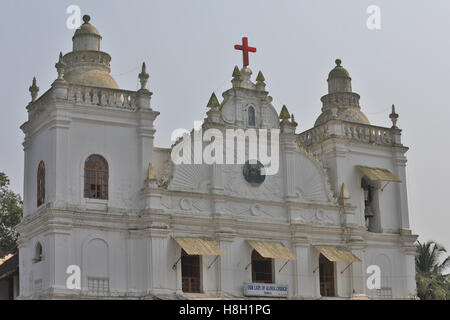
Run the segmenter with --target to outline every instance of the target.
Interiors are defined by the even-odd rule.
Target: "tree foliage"
[[[446,253],[446,249],[442,246],[433,241],[429,241],[425,243],[421,243],[417,241],[416,246],[417,252],[415,260],[416,268],[417,293],[420,299],[425,300],[450,300],[450,283],[447,277],[442,274],[446,268],[450,266],[450,257],[448,256],[442,260],[443,255]]]
[[[18,234],[15,228],[22,218],[22,201],[20,195],[15,193],[9,189],[10,182],[7,176],[2,172],[0,172],[0,252],[9,253],[15,253],[17,249],[17,243]]]

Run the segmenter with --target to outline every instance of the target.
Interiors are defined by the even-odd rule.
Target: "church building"
[[[145,62],[138,76],[142,87],[136,91],[122,90],[110,74],[111,55],[101,50],[102,36],[86,15],[73,37],[73,51],[61,55],[56,65],[57,77],[49,90],[40,95],[35,77],[30,88],[31,100],[27,107],[28,119],[21,127],[24,134],[24,217],[19,227],[20,299],[251,299],[265,297],[284,299],[404,299],[416,297],[414,236],[410,229],[406,182],[406,148],[401,141],[401,130],[397,126],[398,115],[392,106],[391,128],[373,125],[361,110],[358,94],[352,91],[351,76],[338,58],[328,76],[328,93],[322,97],[322,110],[313,128],[299,133],[294,116],[285,106],[274,106],[266,87],[266,80],[260,71],[254,79],[248,61],[248,54],[257,50],[249,46],[247,38],[235,48],[243,51],[245,65],[232,71],[231,85],[219,99],[214,93],[206,105],[207,115],[202,124],[167,148],[155,147],[154,140],[159,112],[151,103],[152,93],[146,88],[149,77]],[[238,148],[214,148],[213,159],[231,159],[233,163],[200,161],[177,163],[179,146],[193,145],[194,153],[182,148],[182,158],[199,158],[194,149],[212,150],[206,133],[224,137],[231,132]],[[254,158],[250,141],[256,131],[261,139],[266,133],[265,146],[259,144],[259,149],[271,150],[270,172],[268,162]],[[244,142],[243,151],[239,154],[239,141]],[[219,154],[232,149],[232,156]]]

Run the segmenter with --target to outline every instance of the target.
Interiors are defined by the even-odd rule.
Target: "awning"
[[[248,242],[250,246],[254,248],[262,257],[266,258],[281,259],[292,260],[296,260],[295,256],[290,252],[288,248],[284,247],[281,243],[277,242],[252,241],[249,240]]]
[[[11,254],[9,254],[3,257],[0,257],[0,266],[4,264],[6,262],[14,256]]]
[[[218,256],[216,255],[224,256],[226,255],[224,251],[213,241],[206,240],[199,238],[173,238],[183,249],[188,255],[207,255]]]
[[[378,168],[374,168],[363,166],[357,166],[358,169],[368,178],[372,181],[384,181],[397,182],[401,182],[401,180],[389,171],[390,170]]]
[[[19,257],[17,253],[14,255],[10,254],[2,258],[0,256],[0,280],[1,280],[8,277],[12,274],[18,271],[19,265]]]
[[[329,260],[335,262],[361,262],[361,260],[350,251],[347,249],[343,247],[331,246],[313,246]]]

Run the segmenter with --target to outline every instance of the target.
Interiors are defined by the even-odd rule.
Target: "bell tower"
[[[375,260],[376,250],[368,248],[367,239],[381,239],[389,237],[400,237],[399,244],[403,249],[406,269],[396,271],[407,275],[408,294],[415,295],[414,260],[413,249],[416,236],[411,234],[407,199],[406,178],[406,153],[409,149],[401,143],[401,130],[397,126],[398,115],[394,109],[390,116],[393,123],[391,128],[372,125],[361,110],[360,103],[360,96],[352,91],[351,78],[349,72],[343,67],[341,59],[336,59],[336,65],[330,72],[328,78],[328,94],[322,97],[322,111],[313,128],[299,134],[298,142],[318,157],[327,169],[335,195],[339,199],[345,184],[347,196],[342,200],[342,225],[346,229],[345,236],[353,251],[365,256],[367,261]],[[355,290],[365,294],[365,284],[355,278]],[[352,266],[354,275],[363,279],[364,270]],[[392,257],[399,254],[392,251]],[[404,283],[397,283],[399,287]]]
[[[108,219],[124,212],[138,215],[144,206],[140,193],[147,176],[147,170],[152,160],[154,133],[154,122],[159,113],[151,108],[152,93],[146,88],[149,76],[145,62],[138,76],[142,88],[136,91],[122,90],[110,73],[111,56],[101,50],[101,35],[90,22],[90,17],[86,15],[84,21],[73,37],[73,51],[60,56],[55,66],[58,75],[48,91],[39,96],[39,89],[35,77],[30,88],[31,101],[27,107],[28,119],[21,127],[25,134],[24,147],[25,158],[24,177],[24,219],[20,226],[19,248],[21,265],[21,295],[30,296],[41,290],[65,290],[66,272],[67,265],[77,265],[84,269],[84,273],[109,279],[108,265],[102,266],[101,270],[89,270],[89,265],[82,266],[85,260],[73,249],[82,247],[82,240],[89,237],[95,227],[90,223],[97,219],[104,219],[101,226],[108,227]],[[98,256],[107,259],[109,243],[100,239],[92,254],[93,259]],[[42,259],[32,260],[37,242],[41,245]],[[76,216],[77,225],[70,219],[63,223],[64,217]],[[82,286],[86,289],[88,285],[88,278],[82,278]],[[111,289],[119,284],[110,282]]]

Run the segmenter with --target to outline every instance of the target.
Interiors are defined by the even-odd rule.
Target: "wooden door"
[[[334,266],[334,262],[329,261],[326,257],[321,254],[320,253],[319,262],[320,285],[320,295],[326,297],[330,297],[335,296],[335,281]]]
[[[198,293],[200,292],[200,256],[196,255],[189,255],[182,249],[182,257],[181,261],[182,269],[182,288],[183,292],[187,292]]]

